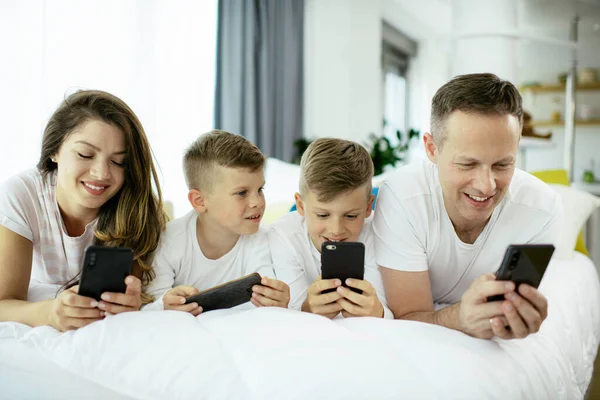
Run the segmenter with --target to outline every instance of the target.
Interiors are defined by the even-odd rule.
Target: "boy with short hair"
[[[265,157],[256,146],[243,137],[223,131],[214,130],[199,137],[187,150],[184,157],[184,173],[189,190],[188,199],[193,208],[188,214],[169,223],[154,256],[153,265],[156,277],[148,286],[147,292],[157,297],[163,296],[150,309],[180,310],[197,315],[203,310],[195,303],[184,305],[185,298],[204,290],[257,271],[263,276],[261,284],[254,287],[251,302],[256,306],[268,306],[287,307],[289,300],[289,288],[285,283],[268,277],[274,275],[266,231],[259,226],[265,207],[265,201],[263,192]]]
[[[344,317],[367,316],[394,318],[390,310],[386,308],[381,278],[375,262],[374,245],[370,219],[374,197],[371,193],[373,170],[372,160],[364,147],[357,143],[341,139],[321,138],[310,144],[302,157],[299,190],[295,195],[297,210],[282,217],[270,227],[268,235],[273,262],[278,277],[290,285],[291,299],[289,307],[334,318],[341,312]],[[365,246],[365,280],[348,279],[346,283],[349,287],[360,289],[364,292],[359,294],[343,286],[339,279],[321,280],[320,246],[327,241],[347,241],[362,242]],[[323,294],[325,289],[335,289],[335,291]]]

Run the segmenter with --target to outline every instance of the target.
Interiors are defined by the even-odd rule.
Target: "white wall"
[[[451,19],[451,9],[448,2],[441,0],[424,0],[420,2],[409,0],[395,0],[385,2],[383,17],[386,21],[417,42],[418,46],[417,54],[411,61],[407,75],[408,89],[408,114],[409,126],[423,133],[429,131],[430,125],[431,100],[437,89],[445,83],[451,76],[451,46],[444,34],[450,29]],[[422,140],[414,141],[411,145],[407,160],[412,161],[425,157],[425,152]]]
[[[381,66],[381,0],[307,0],[305,12],[305,63],[304,124],[305,136],[311,138],[330,136],[336,136],[361,141],[371,132],[380,132],[382,123]]]
[[[304,121],[305,137],[311,138],[327,136],[341,137],[365,143],[369,132],[381,133],[383,113],[383,98],[381,64],[381,22],[385,20],[406,35],[417,41],[419,45],[417,56],[413,60],[408,72],[409,86],[408,115],[409,125],[423,132],[429,130],[429,115],[431,98],[439,86],[446,82],[449,76],[448,51],[447,43],[440,39],[438,32],[446,29],[450,21],[448,17],[448,6],[443,0],[425,0],[419,4],[411,0],[307,0],[305,16],[305,98]],[[421,6],[428,8],[428,17],[425,24],[413,14],[422,10]],[[421,150],[419,144],[411,146],[418,154]]]

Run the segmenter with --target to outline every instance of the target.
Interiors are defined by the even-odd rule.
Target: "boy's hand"
[[[166,292],[163,298],[164,310],[171,310],[188,312],[195,316],[199,315],[202,311],[202,308],[195,302],[188,304],[184,304],[187,297],[195,295],[199,293],[199,290],[194,287],[181,285],[173,288]]]
[[[302,306],[302,311],[308,312],[321,315],[331,319],[338,315],[343,308],[338,302],[342,297],[342,295],[336,291],[328,293],[321,293],[327,289],[336,289],[343,283],[338,279],[334,279],[322,280],[320,276],[309,287],[307,291],[307,297]]]
[[[340,285],[337,290],[341,297],[337,302],[343,309],[341,314],[346,318],[360,316],[370,316],[382,318],[384,314],[384,309],[382,304],[378,298],[375,288],[367,281],[354,279],[347,279],[346,284],[350,287],[363,290],[362,295]]]
[[[141,298],[142,286],[140,279],[132,275],[125,278],[126,288],[126,293],[118,293],[108,292],[102,293],[101,298],[103,300],[98,303],[98,308],[106,312],[107,315],[133,311],[139,311],[142,304]]]
[[[260,307],[266,306],[287,308],[290,300],[290,290],[287,284],[279,280],[263,277],[261,281],[261,285],[255,285],[252,289],[253,291],[251,301],[255,306]]]

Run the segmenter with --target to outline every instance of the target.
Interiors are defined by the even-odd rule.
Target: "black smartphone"
[[[321,249],[321,275],[322,279],[341,279],[342,285],[356,292],[362,294],[362,290],[348,287],[345,282],[348,278],[364,280],[364,270],[365,248],[364,244],[359,242],[323,242]],[[327,289],[321,293],[328,293],[336,289]]]
[[[102,293],[106,292],[125,293],[126,289],[125,278],[131,274],[134,254],[132,249],[121,247],[105,247],[92,245],[86,248],[78,294],[87,297],[93,298],[99,301]]]
[[[555,248],[552,244],[526,244],[522,245],[509,245],[506,251],[501,265],[496,274],[496,280],[509,280],[514,282],[517,289],[520,284],[524,283],[536,288],[538,288],[544,273],[549,263],[554,252]],[[504,300],[504,295],[490,296],[487,301],[495,301]]]
[[[261,275],[255,272],[240,278],[214,287],[201,292],[193,296],[187,297],[185,304],[196,302],[203,310],[203,312],[214,310],[231,308],[250,301],[252,294],[252,286],[261,284]]]

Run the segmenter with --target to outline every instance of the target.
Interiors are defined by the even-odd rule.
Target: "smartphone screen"
[[[363,243],[357,242],[323,242],[321,250],[321,264],[322,279],[341,279],[343,286],[348,287],[345,282],[348,278],[364,280],[364,270],[365,248]],[[362,294],[362,290],[354,288],[348,288],[354,291]],[[336,289],[329,289],[322,292],[327,293]]]

